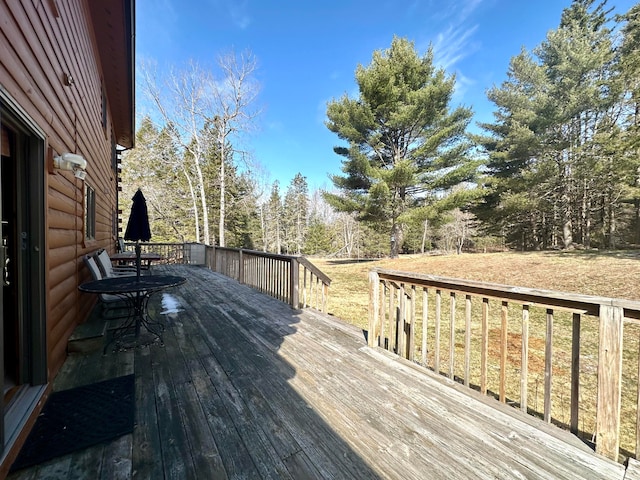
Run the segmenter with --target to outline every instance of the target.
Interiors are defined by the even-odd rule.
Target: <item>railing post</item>
[[[596,452],[613,460],[617,460],[620,441],[619,435],[620,425],[621,397],[623,325],[624,315],[623,308],[607,305],[600,305],[599,324],[599,348],[598,363],[596,429]]]
[[[299,308],[299,267],[298,262],[296,258],[291,258],[290,263],[290,295],[289,295],[291,307],[296,309]]]
[[[368,343],[370,347],[376,346],[379,333],[379,292],[380,288],[379,281],[379,277],[378,273],[374,271],[369,271],[369,320]]]

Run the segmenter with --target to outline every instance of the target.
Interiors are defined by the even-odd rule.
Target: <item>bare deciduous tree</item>
[[[191,188],[194,206],[200,205],[200,213],[196,207],[194,212],[196,223],[196,237],[199,242],[201,237],[205,244],[216,243],[210,232],[209,215],[203,169],[204,164],[210,160],[210,152],[217,149],[220,161],[219,180],[220,207],[219,244],[225,246],[224,226],[225,222],[225,196],[226,192],[225,175],[226,162],[233,162],[234,149],[231,142],[248,130],[257,113],[249,109],[257,96],[259,89],[253,77],[256,67],[255,57],[247,52],[238,56],[233,52],[219,57],[217,65],[220,72],[219,77],[192,60],[183,70],[171,72],[160,85],[153,70],[147,64],[142,67],[142,79],[145,91],[165,123],[175,135],[175,142],[181,154],[174,160],[185,176]],[[202,215],[202,236],[198,219]]]
[[[219,177],[220,198],[219,213],[219,245],[225,247],[226,188],[225,181],[225,163],[228,157],[233,158],[233,150],[227,152],[227,148],[232,144],[228,141],[233,137],[240,135],[248,130],[257,112],[250,109],[258,94],[259,88],[253,77],[256,67],[256,60],[254,56],[248,53],[237,56],[233,52],[219,57],[218,65],[223,73],[223,78],[219,81],[212,84],[214,118],[209,119],[215,127],[218,136],[217,140],[221,159]]]
[[[475,218],[471,213],[463,211],[459,209],[454,209],[451,213],[451,220],[446,224],[442,226],[440,231],[444,245],[445,250],[452,250],[455,246],[456,253],[460,255],[465,242],[475,231]]]

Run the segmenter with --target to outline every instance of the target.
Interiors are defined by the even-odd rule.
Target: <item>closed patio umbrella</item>
[[[140,276],[141,264],[141,252],[140,241],[149,241],[151,237],[146,199],[139,188],[132,198],[133,201],[127,227],[124,236],[125,240],[136,241],[135,249],[136,253],[136,272],[138,277]]]

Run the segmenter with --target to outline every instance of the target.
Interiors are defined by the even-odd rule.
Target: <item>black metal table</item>
[[[105,346],[104,351],[106,352],[108,345],[117,339],[122,338],[132,332],[134,336],[133,345],[141,345],[139,341],[142,326],[155,337],[151,341],[158,339],[162,342],[162,332],[165,328],[161,323],[150,318],[147,307],[151,295],[161,290],[180,285],[186,282],[186,278],[178,276],[164,275],[147,275],[139,277],[135,276],[128,276],[111,277],[84,283],[78,287],[81,292],[100,294],[109,294],[121,296],[129,308],[129,314],[123,324],[114,329],[112,337]]]

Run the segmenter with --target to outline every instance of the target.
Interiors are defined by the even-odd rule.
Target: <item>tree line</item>
[[[574,0],[562,13],[559,24],[532,52],[524,49],[511,59],[506,80],[486,93],[495,106],[493,122],[479,124],[482,134],[468,132],[473,113],[470,107],[451,105],[456,79],[434,63],[433,49],[421,55],[410,40],[395,37],[388,49],[374,52],[370,65],[356,67],[357,97],[342,96],[327,103],[327,126],[341,142],[333,151],[343,157],[342,174],[332,176],[332,190],[309,192],[305,176],[298,172],[282,192],[278,181],[271,184],[259,180],[259,170],[241,144],[259,112],[254,105],[260,88],[254,80],[255,60],[250,54],[221,56],[215,73],[193,64],[159,81],[148,67],[143,76],[146,91],[157,111],[140,122],[135,149],[125,153],[123,161],[123,211],[134,191],[141,185],[150,205],[154,241],[193,241],[281,253],[369,257],[424,251],[502,248],[533,249],[566,248],[616,248],[640,245],[640,167],[638,127],[640,107],[640,3],[622,15],[614,15],[604,1]]]
[[[639,5],[635,5],[623,16],[611,17],[605,2],[596,4],[589,0],[573,1],[562,13],[559,28],[548,33],[546,40],[531,52],[523,51],[511,60],[506,81],[487,93],[496,107],[494,123],[481,125],[489,134],[477,139],[488,153],[483,201],[472,210],[488,231],[505,237],[509,243],[523,249],[571,248],[577,245],[609,249],[640,244],[640,159],[638,154],[639,70]]]

